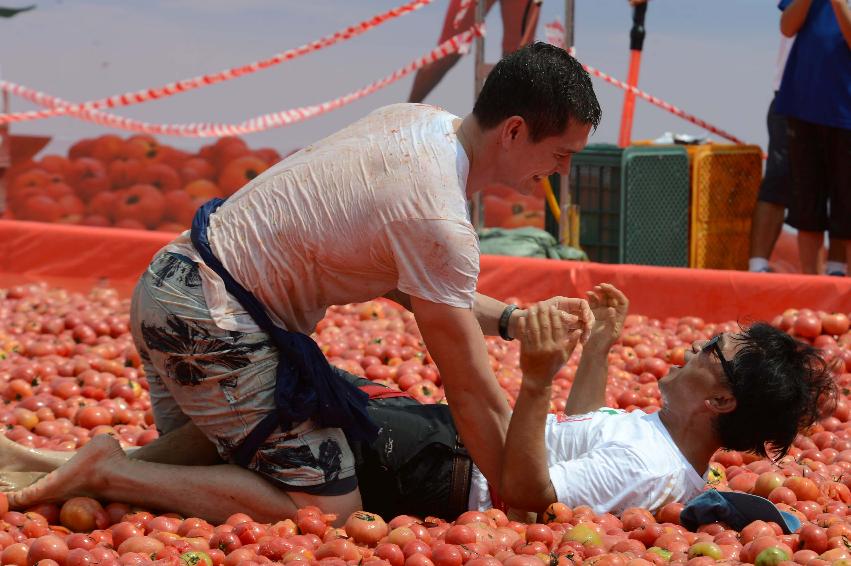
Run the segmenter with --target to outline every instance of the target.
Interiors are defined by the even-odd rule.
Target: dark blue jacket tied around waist
[[[278,426],[287,431],[302,421],[314,419],[318,426],[343,429],[349,439],[370,442],[377,437],[378,429],[367,413],[368,395],[352,384],[336,375],[326,357],[313,339],[304,334],[285,330],[275,325],[258,299],[231,276],[212,251],[207,234],[210,217],[225,200],[214,198],[200,207],[194,217],[191,230],[191,241],[206,265],[222,279],[228,292],[239,301],[260,328],[269,334],[279,350],[275,392],[276,410],[264,417],[234,452],[235,463],[244,467],[251,461],[258,448]]]

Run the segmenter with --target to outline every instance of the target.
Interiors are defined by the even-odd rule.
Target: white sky
[[[260,59],[324,36],[405,2],[401,0],[36,0],[38,9],[0,22],[0,73],[5,78],[76,102],[195,76]],[[765,112],[770,100],[779,38],[777,3],[763,0],[651,0],[646,22],[647,32],[639,87],[750,142],[766,146]],[[436,0],[433,4],[349,41],[259,73],[164,100],[117,110],[120,114],[153,122],[239,121],[255,115],[328,100],[382,77],[434,47],[448,2]],[[626,0],[576,0],[576,43],[579,59],[619,78],[626,78],[631,13]],[[335,112],[295,125],[245,137],[252,147],[271,146],[283,152],[317,140],[382,105],[406,100],[412,79],[407,78],[378,93]],[[461,61],[426,101],[463,116],[472,108],[472,54]],[[66,117],[14,125],[13,132],[52,135],[56,140],[48,149],[63,153],[75,139],[105,133],[105,129]],[[656,137],[667,131],[703,135],[703,130],[638,100],[632,138]],[[604,120],[591,142],[616,142],[623,96],[620,90],[595,78],[595,87],[603,109]],[[496,8],[489,19],[489,60],[497,58],[501,26]],[[545,0],[540,24],[564,16],[561,0]],[[192,149],[210,140],[163,138],[164,142]],[[33,109],[29,103],[13,98],[12,111]],[[0,0],[2,6],[25,6],[29,0]]]

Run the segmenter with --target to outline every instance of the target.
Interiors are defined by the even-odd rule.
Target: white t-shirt
[[[296,153],[263,173],[235,194],[212,215],[208,234],[214,253],[233,276],[260,300],[275,323],[288,329],[310,334],[329,306],[371,300],[395,289],[429,301],[465,308],[472,308],[479,269],[478,240],[468,214],[465,191],[470,162],[455,133],[457,117],[430,105],[397,104],[378,109],[352,125]],[[203,264],[201,274],[204,293],[216,324],[224,329],[248,332],[258,329],[234,298],[226,293],[222,280]],[[200,260],[186,232],[164,249]]]
[[[597,513],[609,512],[617,514],[630,507],[641,507],[655,510],[670,502],[688,500],[702,492],[705,482],[680,452],[657,413],[647,414],[639,410],[628,413],[621,410],[603,408],[583,415],[548,415],[545,434],[550,478],[559,501],[571,506],[588,505]],[[492,506],[487,481],[476,467],[473,473],[469,501],[469,509],[485,510]]]

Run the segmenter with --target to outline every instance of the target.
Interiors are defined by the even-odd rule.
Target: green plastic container
[[[607,263],[620,263],[620,244],[621,189],[622,182],[621,167],[622,149],[618,146],[606,144],[591,144],[572,158],[570,184],[572,203],[580,205],[580,244],[592,261]]]
[[[678,146],[631,146],[625,150],[615,145],[607,144],[590,144],[581,152],[573,156],[570,175],[571,200],[580,207],[580,245],[592,261],[607,263],[627,263],[666,266],[687,266],[689,249],[689,164],[686,149]],[[553,218],[548,218],[547,228],[554,226]],[[558,178],[550,180],[558,187]]]
[[[682,267],[689,266],[689,201],[690,195],[689,162],[685,148],[677,146],[632,146],[623,150],[621,170],[621,183],[624,188],[620,205],[620,240],[619,259],[621,263]]]

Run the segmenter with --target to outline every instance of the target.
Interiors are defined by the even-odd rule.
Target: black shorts
[[[380,429],[378,439],[371,444],[350,441],[356,464],[356,472],[364,509],[388,517],[406,514],[422,517],[434,516],[452,520],[468,509],[472,464],[470,458],[460,441],[448,407],[440,404],[428,405],[422,404],[409,397],[395,397],[383,399],[370,399],[368,412]],[[373,382],[340,371],[341,376],[359,386]]]
[[[831,127],[812,123],[789,117],[788,122],[790,166],[792,188],[787,222],[798,230],[819,232],[828,231],[832,239],[851,240],[851,130]]]
[[[769,107],[766,119],[768,134],[768,155],[765,168],[765,173],[759,189],[758,200],[788,207],[791,190],[791,185],[789,171],[789,159],[787,133],[787,122],[786,117],[775,112],[776,94]]]

